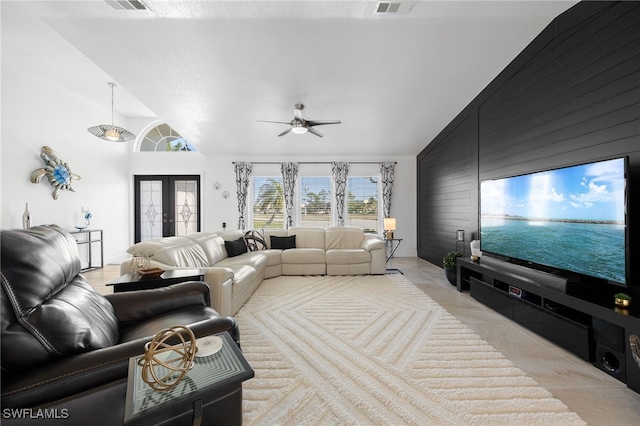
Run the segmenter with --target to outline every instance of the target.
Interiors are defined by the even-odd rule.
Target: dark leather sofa
[[[239,331],[234,318],[221,316],[209,306],[209,288],[204,282],[189,282],[158,289],[120,293],[103,296],[93,289],[79,272],[81,267],[76,242],[70,234],[55,225],[34,227],[26,230],[3,230],[0,235],[1,251],[1,291],[0,295],[2,376],[1,381],[1,424],[123,425],[127,374],[129,358],[144,353],[144,344],[161,329],[177,325],[188,325],[197,337],[228,331],[239,346]],[[242,385],[233,385],[223,389],[203,399],[203,424],[241,424]],[[193,417],[192,408],[177,405],[168,417],[170,425],[191,424]]]

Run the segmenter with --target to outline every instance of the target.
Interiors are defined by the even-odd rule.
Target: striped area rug
[[[247,425],[436,425],[584,425],[583,421],[515,365],[401,275],[380,276],[300,277],[281,277],[265,280],[236,316],[240,326],[243,352],[256,373],[254,378],[243,384],[243,419]]]

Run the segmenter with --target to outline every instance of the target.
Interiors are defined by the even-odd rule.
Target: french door
[[[145,241],[150,239],[171,236],[178,236],[200,231],[201,222],[200,205],[200,175],[136,175],[134,179],[135,188],[134,192],[135,242]]]

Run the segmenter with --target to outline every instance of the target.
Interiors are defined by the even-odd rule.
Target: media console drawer
[[[583,359],[591,362],[591,347],[590,328],[588,324],[583,324],[540,307],[507,292],[475,278],[470,277],[470,293],[475,299],[510,319],[566,349]]]
[[[470,293],[472,297],[501,314],[507,316],[508,318],[512,318],[512,302],[510,296],[486,283],[483,282],[473,277],[471,277],[469,281],[470,287]]]

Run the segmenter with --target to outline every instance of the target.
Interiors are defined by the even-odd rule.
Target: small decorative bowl
[[[141,269],[138,271],[141,277],[144,278],[155,278],[159,277],[165,272],[164,269],[155,267],[151,268]]]
[[[618,306],[627,307],[630,305],[631,299],[624,299],[617,297],[615,297],[615,304]]]

